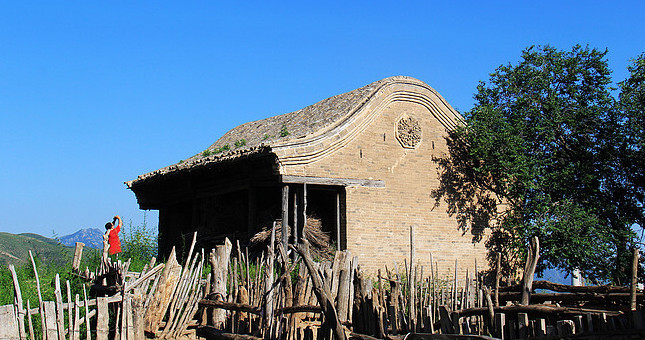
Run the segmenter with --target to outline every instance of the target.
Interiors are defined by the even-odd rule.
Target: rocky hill
[[[85,244],[85,247],[95,248],[98,249],[102,249],[103,245],[103,237],[104,231],[96,228],[85,228],[87,229],[82,229],[72,234],[60,237],[60,241],[63,245],[70,246],[74,247],[76,242],[81,242]]]

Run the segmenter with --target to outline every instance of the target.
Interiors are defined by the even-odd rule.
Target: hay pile
[[[305,235],[311,246],[311,250],[312,256],[322,259],[327,260],[333,259],[335,250],[331,243],[331,238],[329,234],[322,229],[322,221],[316,217],[308,216],[305,231]],[[267,249],[265,248],[269,245],[271,234],[271,230],[272,226],[265,226],[262,230],[254,235],[250,240],[253,248]],[[280,219],[276,221],[275,237],[276,247],[281,240],[282,224]]]

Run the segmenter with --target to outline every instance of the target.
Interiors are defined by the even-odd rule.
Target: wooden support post
[[[68,305],[67,303],[68,315],[68,325],[69,331],[67,332],[71,333],[73,326],[74,322],[73,320],[71,292],[69,280],[66,280],[66,287],[67,299]]]
[[[109,317],[108,304],[107,297],[97,297],[97,317],[96,336],[96,340],[108,340],[109,328]]]
[[[19,339],[20,335],[18,329],[18,325],[14,307],[13,305],[5,305],[0,307],[0,339]]]
[[[408,272],[408,288],[409,290],[408,294],[409,304],[408,302],[409,310],[409,332],[416,332],[416,323],[417,325],[416,316],[416,284],[415,279],[416,275],[416,258],[415,249],[414,226],[410,226],[410,269]]]
[[[142,340],[146,339],[144,332],[144,323],[143,314],[144,312],[142,308],[143,304],[142,297],[139,295],[133,295],[131,298],[131,315],[132,313],[131,325],[132,333],[134,336],[133,340]]]
[[[454,281],[452,287],[453,290],[451,295],[452,301],[451,305],[453,310],[459,309],[458,308],[458,304],[457,306],[458,298],[458,275],[457,277],[458,269],[458,259],[455,259],[454,276]]]
[[[25,310],[23,305],[22,294],[16,274],[14,265],[10,263],[9,268],[11,273],[13,281],[15,297],[16,316],[18,321],[18,327],[19,335],[21,339],[26,339],[25,325],[24,322]]]
[[[74,320],[73,327],[71,323],[70,325],[70,340],[79,340],[80,338],[80,303],[79,294],[75,294],[74,316]],[[72,315],[71,308],[69,311],[69,315]],[[86,327],[90,327],[87,324]]]
[[[505,314],[503,313],[496,313],[495,316],[495,328],[497,337],[502,340],[506,339],[507,337],[505,333],[506,325],[506,321]]]
[[[76,242],[74,255],[72,263],[72,270],[75,272],[79,272],[80,265],[83,251],[84,243],[80,242]]]
[[[56,319],[58,332],[58,336],[59,340],[65,340],[64,312],[63,308],[62,295],[60,283],[60,277],[58,272],[55,277],[55,288],[56,310]]]
[[[337,192],[336,195],[336,249],[338,250],[342,250],[343,248],[341,245],[342,240],[341,237],[341,197],[340,192]]]
[[[524,339],[528,338],[529,334],[529,321],[528,314],[526,313],[518,313],[518,323],[519,337],[520,339]]]
[[[334,335],[337,340],[346,340],[346,335],[344,329],[340,322],[334,306],[334,301],[330,299],[331,294],[327,288],[326,290],[322,279],[316,269],[309,250],[309,242],[304,238],[302,243],[298,244],[297,248],[294,248],[300,255],[305,263],[309,272],[313,285],[314,291],[325,316],[325,323],[331,327]]]
[[[490,289],[489,287],[485,287],[485,297],[487,302],[488,316],[487,321],[489,322],[486,322],[488,329],[492,332],[493,329],[495,329],[495,317],[494,306],[491,298]]]
[[[29,300],[27,300],[27,309],[28,323],[29,329],[30,339],[36,339],[35,336],[32,319],[32,314]]]
[[[212,276],[211,293],[215,295],[215,299],[221,301],[226,301],[227,280],[227,276],[229,265],[230,255],[232,248],[232,244],[226,237],[224,245],[219,245],[211,251],[210,258]],[[226,319],[226,310],[214,309],[212,319],[213,326],[218,329],[223,329]]]
[[[86,329],[86,339],[91,339],[91,330],[89,324],[90,326],[90,320],[89,302],[87,298],[87,293],[84,285],[83,288],[84,297],[85,315],[85,322],[87,326]]]
[[[133,312],[132,309],[132,305],[131,294],[125,293],[123,297],[122,307],[121,326],[121,336],[124,340],[127,339],[134,339],[134,336],[132,324],[132,316]],[[164,332],[169,328],[171,328],[169,324],[171,320],[168,320],[165,327]]]
[[[301,238],[304,240],[308,239],[307,238],[306,232],[307,224],[307,198],[308,194],[307,189],[307,185],[305,182],[303,185],[303,191],[302,195],[303,199],[302,216],[302,229]]]
[[[437,319],[436,318],[437,314],[436,313],[437,306],[439,305],[437,301],[436,290],[435,274],[435,270],[432,253],[430,253],[430,266],[431,264],[430,271],[431,273],[430,278],[432,286],[431,289],[432,289],[431,294],[430,304],[431,310],[430,312],[431,316],[431,320]],[[431,328],[433,331],[434,327],[431,323]]]
[[[45,327],[43,327],[44,332],[48,340],[53,340],[58,338],[57,324],[56,319],[56,303],[52,301],[44,301],[43,306],[45,318]]]
[[[637,291],[637,277],[639,257],[639,251],[637,247],[633,248],[632,267],[631,285],[630,304],[630,311],[636,311],[637,307],[637,299],[636,295]]]
[[[274,256],[275,234],[276,225],[274,221],[271,233],[270,242],[267,250],[267,254],[265,270],[264,291],[265,300],[264,304],[263,337],[266,339],[272,339],[273,337],[272,333],[274,320],[273,316],[274,310],[274,295],[273,284],[274,278],[273,274],[274,266]]]
[[[337,298],[337,310],[340,321],[348,321],[349,311],[352,307],[353,303],[349,303],[351,301],[353,302],[353,296],[350,296],[351,274],[352,276],[351,267],[351,253],[347,250],[342,257],[342,261],[339,265],[340,267],[339,280],[339,284]]]
[[[501,253],[497,252],[499,253],[496,253],[496,273],[494,287],[494,301],[495,307],[499,307],[499,287],[501,276]]]
[[[34,272],[36,282],[38,298],[39,300],[39,312],[41,320],[41,328],[43,331],[43,339],[46,340],[46,332],[44,331],[45,327],[42,325],[45,325],[45,314],[43,304],[41,291],[39,277],[33,256],[31,250],[29,250],[29,253]]]
[[[282,213],[281,238],[283,247],[286,251],[288,249],[289,233],[289,210],[288,212],[289,204],[289,185],[283,185],[282,190]]]
[[[293,224],[292,235],[294,244],[300,243],[299,238],[299,220],[298,215],[299,211],[298,209],[299,207],[297,191],[297,188],[294,188],[293,193],[293,221],[292,226]],[[295,257],[295,252],[294,255]]]

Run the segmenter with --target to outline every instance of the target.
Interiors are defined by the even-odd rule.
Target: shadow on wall
[[[514,263],[513,255],[506,250],[511,237],[500,225],[503,215],[506,214],[502,200],[492,190],[495,186],[494,179],[490,176],[483,176],[475,171],[476,165],[469,153],[470,147],[465,139],[461,138],[453,130],[446,138],[449,154],[441,157],[433,157],[433,161],[438,164],[439,187],[429,194],[435,201],[433,210],[446,203],[449,216],[456,217],[461,235],[471,234],[473,243],[481,242],[486,234],[486,229],[490,230],[489,237],[485,240],[488,251],[487,257],[490,265],[494,265],[497,252],[501,252],[505,258],[503,262],[507,265]],[[507,273],[511,268],[505,268]]]

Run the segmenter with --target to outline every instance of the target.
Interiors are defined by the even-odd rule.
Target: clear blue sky
[[[0,10],[0,231],[66,235],[85,227],[101,227],[117,213],[139,225],[143,218],[133,193],[122,183],[200,152],[228,130],[242,123],[292,111],[388,76],[405,75],[416,77],[434,87],[454,107],[464,112],[472,107],[475,86],[499,65],[518,60],[521,49],[534,44],[549,44],[566,50],[576,43],[609,50],[608,58],[616,81],[625,79],[628,60],[645,51],[645,1],[608,1],[408,2],[402,1],[248,2],[233,5],[212,1],[59,1],[3,1]],[[157,214],[149,213],[149,221],[155,227]]]

